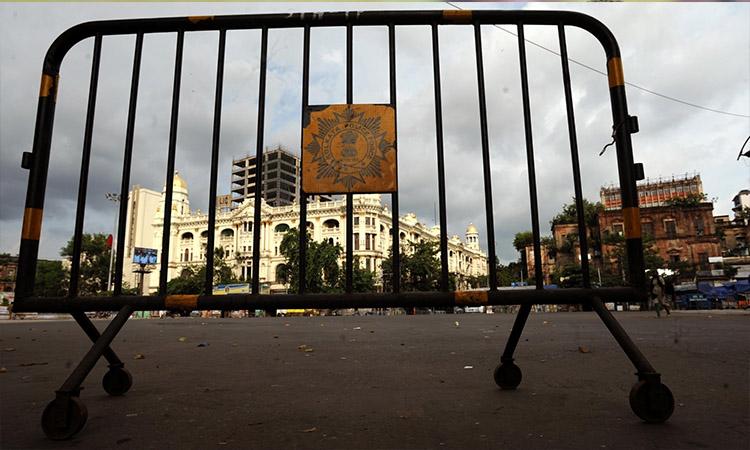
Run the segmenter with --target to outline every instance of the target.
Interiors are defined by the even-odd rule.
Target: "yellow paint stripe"
[[[454,292],[454,298],[456,305],[463,306],[486,305],[488,302],[488,295],[487,291],[464,291],[460,292]]]
[[[621,58],[617,57],[609,58],[607,65],[608,71],[609,87],[624,86],[624,77],[622,65]]]
[[[214,16],[190,16],[186,18],[192,23],[195,24],[199,22],[209,20],[213,20]]]
[[[172,310],[176,309],[183,310],[187,310],[191,311],[197,308],[198,295],[168,295],[165,299],[165,308]]]
[[[38,208],[25,208],[22,229],[22,239],[33,240],[38,241],[40,237],[43,213],[43,210]]]
[[[51,95],[56,96],[56,87],[59,77],[53,77],[47,74],[43,74],[41,80],[40,90],[39,97],[47,97]]]
[[[456,23],[470,23],[472,19],[472,10],[443,10],[443,18],[444,20]]]
[[[627,208],[623,208],[624,227],[625,235],[626,239],[631,238],[641,238],[641,226],[639,208],[635,207],[631,207]]]

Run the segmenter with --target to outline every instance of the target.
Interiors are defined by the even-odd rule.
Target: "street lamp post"
[[[113,264],[114,260],[115,238],[117,231],[118,218],[118,214],[114,214],[114,221],[112,245],[110,249],[110,260],[108,276],[107,289],[109,291],[113,290],[111,284]],[[120,194],[112,193],[105,193],[105,197],[110,201],[114,202],[115,204],[119,204],[121,198]]]

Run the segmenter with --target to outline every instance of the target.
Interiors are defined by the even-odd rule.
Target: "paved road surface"
[[[470,314],[428,316],[130,320],[113,345],[135,377],[131,392],[120,398],[108,398],[99,384],[107,366],[101,361],[85,383],[81,397],[88,407],[89,421],[81,433],[68,442],[46,440],[38,424],[41,411],[87,348],[84,336],[71,321],[3,321],[0,325],[0,365],[8,370],[0,374],[1,448],[65,448],[180,449],[184,448],[343,449],[363,448],[452,449],[683,449],[688,448],[749,449],[750,317],[746,314],[677,314],[659,320],[647,313],[616,314],[675,394],[677,406],[670,422],[659,426],[642,424],[629,409],[628,392],[635,379],[632,367],[594,313],[532,314],[516,355],[525,378],[516,392],[500,391],[491,379],[514,316]]]

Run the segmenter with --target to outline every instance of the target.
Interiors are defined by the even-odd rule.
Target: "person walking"
[[[652,273],[650,293],[652,305],[653,305],[658,317],[660,317],[660,311],[663,307],[667,314],[670,315],[670,308],[665,304],[664,299],[666,291],[664,279],[656,272]]]

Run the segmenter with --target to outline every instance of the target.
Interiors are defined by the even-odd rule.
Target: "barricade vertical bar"
[[[86,202],[90,155],[95,114],[100,60],[102,41],[102,35],[98,34],[95,38],[87,109],[82,154],[76,215],[73,243],[73,252],[68,297],[78,297],[82,244],[82,236]]]
[[[164,214],[162,234],[162,251],[160,269],[159,295],[166,295],[167,278],[169,269],[169,257],[171,225],[171,210],[173,191],[176,145],[181,79],[184,36],[184,31],[179,31],[177,35],[174,77],[169,140],[167,167],[166,191],[164,207]]]
[[[299,239],[299,261],[298,290],[299,294],[304,294],[306,289],[306,258],[307,236],[307,195],[303,188],[303,169],[301,166],[300,171],[300,188],[299,192],[300,212]],[[301,129],[304,129],[305,115],[309,100],[309,76],[310,34],[310,27],[305,25],[303,39],[303,52],[301,114]],[[302,143],[300,147],[302,153],[304,150]],[[300,161],[302,161],[302,155],[300,155]],[[302,134],[301,141],[304,141]]]
[[[206,275],[204,289],[206,295],[213,294],[214,262],[215,228],[216,216],[216,198],[219,154],[220,148],[221,121],[224,67],[226,36],[226,30],[220,30],[218,47],[217,68],[215,91],[214,119],[213,124],[212,149],[210,171],[208,229],[206,263]]]
[[[265,89],[266,82],[267,54],[268,28],[263,27],[261,33],[260,76],[259,83],[258,120],[256,142],[256,180],[254,198],[253,249],[253,263],[252,294],[260,294],[259,284],[260,274],[260,244],[261,222],[261,199],[262,193],[261,189],[262,185],[265,181],[262,177],[262,169],[264,165],[264,156],[263,152],[264,138]]]
[[[483,61],[481,41],[481,27],[479,23],[475,21],[474,30],[478,86],[478,92],[480,112],[480,120],[482,147],[483,170],[484,176],[484,193],[487,225],[488,245],[488,256],[489,288],[493,291],[497,289],[497,276],[495,268],[496,263],[493,208],[491,181],[491,174],[488,133],[485,87],[484,78]]]
[[[59,79],[59,63],[50,66],[45,63],[40,82],[40,92],[38,98],[29,174],[27,185],[24,214],[19,250],[15,305],[17,308],[23,304],[26,297],[33,295],[41,230],[43,219],[43,212],[50,154],[51,141]]]
[[[541,261],[540,231],[539,224],[538,203],[536,186],[535,167],[533,147],[533,140],[531,122],[531,117],[528,82],[524,32],[523,23],[518,23],[518,38],[522,93],[524,116],[524,124],[526,144],[531,213],[532,217],[532,229],[535,264],[535,273],[536,289],[543,289],[543,277]]]
[[[522,23],[518,23],[519,66],[520,65],[525,132],[527,156],[527,161],[530,195],[535,262],[535,280],[537,289],[543,289],[543,281],[541,269],[540,233],[539,233],[538,210],[532,137],[526,60],[524,31]],[[522,304],[515,319],[512,329],[501,358],[501,364],[513,364],[513,355],[530,312],[531,304]]]
[[[587,225],[585,221],[582,189],[581,184],[581,179],[574,112],[572,97],[570,76],[564,25],[560,24],[558,30],[562,71],[565,95],[571,157],[573,173],[579,237],[579,241],[581,256],[581,265],[583,285],[586,289],[590,287],[590,277],[588,256]]]
[[[393,293],[400,293],[400,236],[398,191],[391,194],[392,224],[391,223],[392,237],[392,283]],[[389,69],[390,91],[390,103],[394,110],[395,131],[397,131],[397,102],[396,79],[395,31],[395,25],[391,22],[388,27],[389,33]],[[397,168],[396,175],[398,178],[398,164],[396,164]],[[397,133],[393,134],[397,137]],[[398,150],[396,154],[398,158]]]
[[[120,193],[118,228],[117,244],[114,280],[114,295],[118,296],[122,294],[122,284],[124,259],[125,237],[125,233],[127,217],[127,209],[129,201],[129,193],[133,143],[136,111],[139,83],[142,50],[144,33],[138,33],[136,37],[129,104],[128,116],[126,130],[126,135]]]
[[[629,283],[633,286],[645,290],[645,267],[641,231],[639,204],[636,182],[633,172],[634,162],[633,158],[630,126],[626,122],[629,118],[625,90],[623,68],[618,50],[609,56],[607,64],[612,111],[619,180],[621,191],[621,198],[625,232],[627,254],[629,269]]]
[[[345,288],[347,293],[351,293],[353,289],[352,283],[353,275],[353,204],[354,198],[353,194],[349,193],[346,196],[346,283]],[[353,52],[353,32],[351,23],[348,23],[346,29],[346,100],[349,105],[353,104],[353,72],[352,68]]]
[[[441,270],[440,287],[441,291],[448,291],[448,264],[447,231],[446,202],[444,158],[443,137],[442,108],[440,71],[439,41],[438,26],[434,22],[431,26],[432,36],[433,64],[436,129],[437,165],[440,225],[440,242]]]

